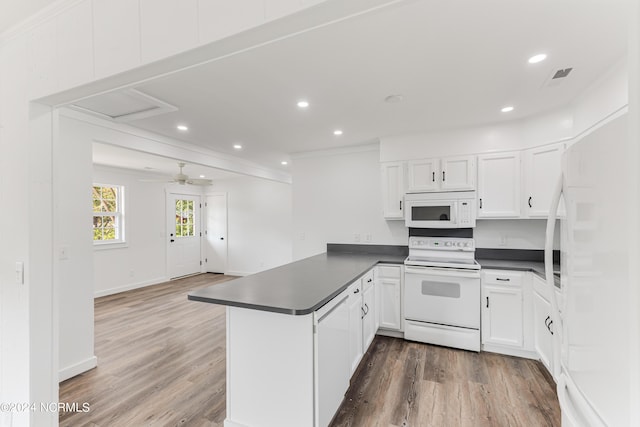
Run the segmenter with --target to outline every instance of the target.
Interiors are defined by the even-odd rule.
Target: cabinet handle
[[[445,171],[443,171],[442,174],[442,180],[444,183],[445,179]]]
[[[487,295],[486,300],[486,308],[489,308],[489,298]]]
[[[548,325],[548,329],[552,336],[553,334],[554,336],[554,333],[552,329],[551,330],[552,323],[553,325],[553,320],[551,320]]]
[[[368,304],[365,303],[365,308],[366,308],[365,312],[365,316],[369,313],[369,309]]]
[[[372,279],[370,278],[366,281],[369,283],[373,282],[372,281]]]
[[[360,292],[360,290],[361,289],[357,288],[356,289],[354,292],[354,294],[356,294]]]
[[[531,209],[532,207],[532,197],[530,196],[528,200],[528,205]]]
[[[483,206],[482,202],[482,198],[480,198],[479,201],[479,207],[481,210]]]
[[[435,172],[432,172],[432,182],[435,182]]]
[[[544,324],[545,322],[545,326],[547,327],[548,330],[549,326],[548,323],[550,319],[550,316],[546,316],[548,317],[546,318]]]
[[[402,210],[402,200],[400,200],[399,203],[399,209]]]
[[[362,314],[361,319],[365,319],[364,318],[366,314],[363,307],[361,307],[361,310]]]
[[[510,280],[510,278],[498,278],[500,277],[496,278],[496,281],[502,281],[509,282]]]

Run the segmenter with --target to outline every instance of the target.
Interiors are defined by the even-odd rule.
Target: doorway
[[[211,193],[206,196],[205,207],[205,251],[206,255],[205,260],[206,271],[216,273],[225,273],[227,269],[228,243],[227,236],[227,193]]]
[[[201,200],[199,195],[191,195],[172,193],[167,193],[167,229],[168,237],[167,260],[167,275],[172,279],[202,272],[201,271],[202,260],[201,255]]]

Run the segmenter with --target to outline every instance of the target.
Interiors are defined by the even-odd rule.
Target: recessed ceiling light
[[[334,130],[333,134],[337,136],[339,136],[343,134],[343,131],[339,129],[335,130]]]
[[[286,161],[281,161],[282,166],[283,165],[287,165],[289,163]]]
[[[202,174],[198,176],[201,178],[205,178],[205,175]]]
[[[547,57],[547,55],[543,53],[541,54],[537,54],[529,58],[528,61],[531,64],[540,63],[538,62],[544,61]]]
[[[233,147],[233,148],[237,150],[241,150],[242,149],[242,145],[238,144],[234,144]]]
[[[505,113],[510,112],[514,110],[514,107],[512,106],[506,106],[501,109],[501,112]]]
[[[179,125],[177,125],[176,128],[181,131],[187,131],[189,129],[188,126],[181,124]]]
[[[388,103],[398,103],[402,101],[403,101],[403,95],[399,94],[393,94],[388,96],[383,100]]]
[[[300,108],[308,108],[309,106],[309,102],[305,100],[301,100],[297,102],[297,106]]]

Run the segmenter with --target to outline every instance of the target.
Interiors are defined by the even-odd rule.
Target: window
[[[195,221],[194,210],[194,200],[176,200],[175,203],[176,233],[176,237],[189,237],[195,235],[194,225]]]
[[[124,196],[124,186],[110,185],[94,184],[92,191],[93,221],[93,236],[94,244],[117,243],[124,243]]]

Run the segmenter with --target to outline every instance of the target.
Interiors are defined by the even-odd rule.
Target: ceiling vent
[[[566,78],[573,69],[574,68],[568,68],[564,69],[560,69],[556,71],[552,78],[552,80]]]
[[[554,70],[550,73],[544,82],[542,86],[545,87],[554,87],[559,86],[570,79],[566,79],[573,70],[572,66],[567,68]]]
[[[88,98],[75,102],[68,107],[116,122],[128,122],[145,118],[178,110],[176,106],[172,105],[139,91],[135,89],[127,89],[119,91],[110,92]]]

